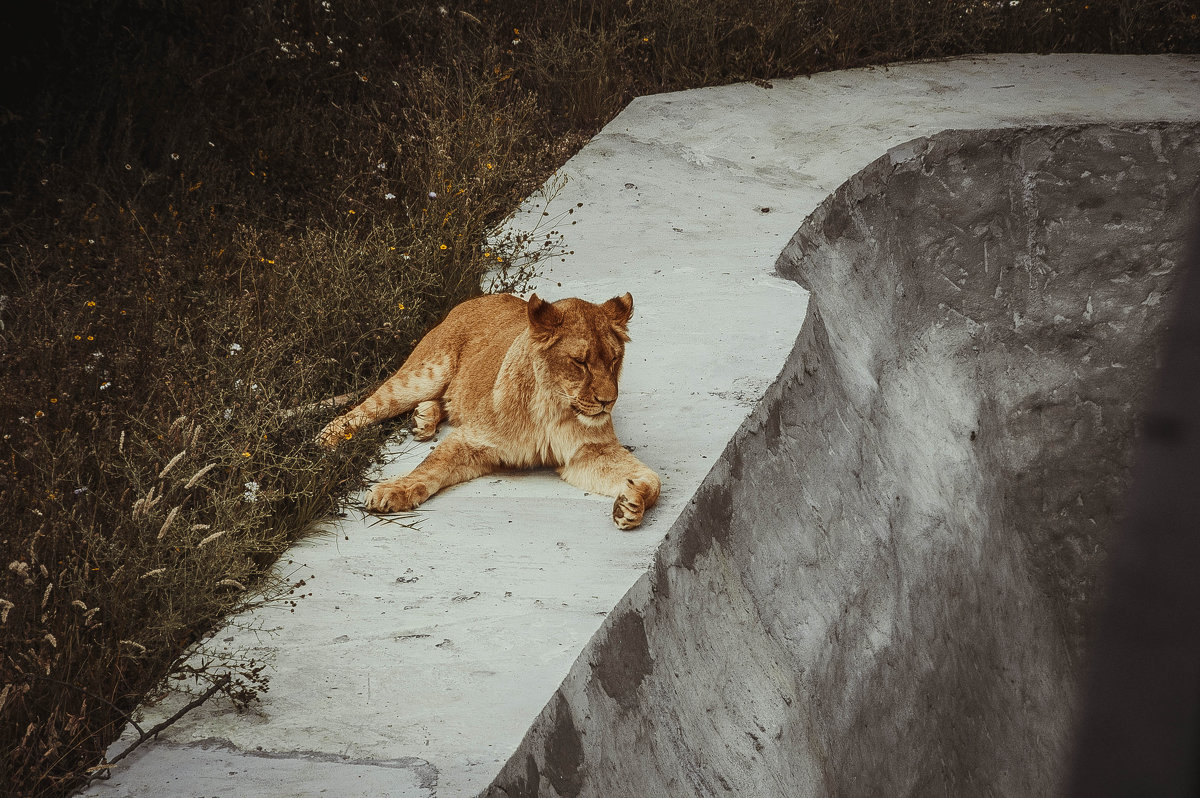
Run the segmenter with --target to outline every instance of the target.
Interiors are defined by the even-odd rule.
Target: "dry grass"
[[[1007,50],[1197,51],[1200,25],[1186,0],[1115,0],[1036,5],[1027,2],[634,0],[559,3],[474,0],[447,6],[369,0],[232,3],[225,0],[125,0],[119,3],[41,6],[40,34],[6,48],[6,72],[20,89],[0,118],[1,163],[0,376],[0,508],[0,780],[15,795],[60,795],[81,782],[141,696],[161,685],[213,686],[242,704],[266,687],[266,670],[253,660],[183,665],[182,655],[223,616],[256,601],[298,601],[304,584],[271,574],[279,554],[360,483],[383,434],[367,431],[331,457],[307,443],[333,411],[291,414],[286,410],[365,388],[396,367],[419,336],[454,304],[478,292],[480,277],[500,257],[517,261],[512,280],[528,274],[538,251],[518,255],[529,242],[488,242],[489,231],[634,94],[912,58]]]

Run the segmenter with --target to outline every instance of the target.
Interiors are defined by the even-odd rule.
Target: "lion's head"
[[[533,293],[528,302],[528,314],[531,337],[542,357],[534,359],[538,380],[552,391],[573,411],[580,422],[589,426],[599,426],[607,422],[618,395],[618,381],[623,363],[624,345],[628,340],[627,324],[633,313],[633,297],[627,293],[598,305],[575,298],[565,299],[550,304]]]

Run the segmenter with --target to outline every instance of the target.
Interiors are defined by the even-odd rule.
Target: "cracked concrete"
[[[620,437],[664,477],[664,496],[645,527],[630,534],[611,529],[605,499],[583,495],[546,473],[506,474],[456,487],[423,506],[418,530],[353,516],[292,550],[280,566],[307,576],[312,594],[292,612],[236,619],[209,644],[248,647],[275,660],[273,686],[254,715],[205,706],[166,731],[87,795],[199,795],[185,774],[205,774],[212,794],[315,795],[333,787],[295,775],[296,761],[346,771],[339,795],[386,794],[349,778],[394,774],[393,796],[545,795],[814,794],[855,784],[913,792],[948,786],[965,789],[972,762],[1007,795],[1057,773],[1074,643],[1068,630],[1087,603],[1075,599],[1075,568],[1093,561],[1089,537],[1073,527],[1057,538],[1035,524],[1007,536],[962,534],[988,526],[1005,494],[1039,494],[1052,516],[1075,498],[1038,478],[1077,462],[1078,444],[1029,450],[1013,444],[1068,425],[1079,440],[1132,418],[1113,415],[1104,391],[1126,392],[1132,408],[1152,331],[1079,381],[1069,334],[1046,368],[1006,369],[1001,354],[1036,349],[1048,332],[1108,330],[1105,347],[1125,334],[1108,325],[1159,319],[1170,298],[1169,274],[1137,271],[1135,286],[1113,283],[1130,264],[1173,259],[1150,240],[1169,221],[1140,214],[1144,194],[1165,208],[1194,172],[1192,129],[1200,118],[1200,63],[1188,57],[1000,56],[819,75],[763,87],[731,86],[637,99],[562,170],[570,179],[553,203],[580,208],[560,230],[575,255],[540,278],[538,294],[602,299],[631,290],[636,308],[617,418]],[[1066,234],[1107,249],[1090,261],[1112,270],[1086,294],[1030,306],[1038,280],[1052,277]],[[1111,123],[1105,176],[1053,171],[1067,125]],[[245,752],[324,752],[363,764],[256,756],[224,769],[230,751],[205,742],[216,736]],[[978,362],[1002,377],[975,391],[958,346],[989,335]],[[1178,176],[1123,183],[1110,175],[1162,161]],[[1119,490],[1123,450],[1110,448],[1102,488],[1105,497]],[[1038,379],[1097,391],[1099,397],[1038,395]],[[1112,509],[1089,491],[1073,518],[1092,519]],[[538,196],[511,223],[526,230],[544,217]],[[886,757],[888,739],[909,739],[924,752]],[[978,475],[1007,463],[1008,482],[984,483]],[[977,187],[993,212],[968,220]],[[1028,202],[1059,191],[1061,214]],[[994,171],[958,170],[990,152]],[[388,464],[387,474],[411,467],[419,449]],[[998,733],[1003,741],[990,759],[979,740]],[[1041,746],[1025,763],[1021,729]],[[1036,588],[1063,590],[1054,601],[1031,600]],[[941,218],[950,226],[935,239],[922,226]],[[422,761],[421,772],[370,763]],[[995,677],[982,688],[970,676],[976,666]],[[938,134],[1008,128],[1013,137],[978,134]],[[1049,177],[1012,181],[1008,168]],[[173,712],[170,705],[145,708],[150,719]],[[1029,553],[1048,554],[1048,567],[1034,568]],[[988,725],[992,709],[1013,723]],[[1052,125],[1049,139],[1024,129]]]

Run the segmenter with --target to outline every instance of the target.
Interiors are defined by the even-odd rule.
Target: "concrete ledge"
[[[272,689],[253,716],[206,706],[162,734],[163,745],[146,747],[88,795],[195,795],[183,773],[219,773],[232,750],[251,756],[256,778],[277,780],[279,795],[317,795],[325,788],[257,753],[331,755],[362,763],[419,763],[419,775],[397,776],[392,796],[477,795],[508,761],[497,787],[513,794],[683,794],[734,779],[751,795],[795,787],[798,795],[836,781],[845,768],[816,749],[800,764],[782,765],[783,753],[823,738],[792,725],[812,697],[790,682],[798,662],[781,640],[747,636],[735,659],[723,635],[742,620],[749,631],[783,608],[784,584],[800,573],[795,556],[821,562],[831,554],[796,532],[804,502],[780,498],[755,525],[738,520],[747,477],[794,480],[798,468],[827,468],[764,408],[785,406],[797,390],[814,390],[821,372],[801,379],[806,363],[788,359],[798,341],[809,349],[870,318],[875,306],[846,300],[843,319],[822,306],[823,332],[800,284],[775,273],[776,259],[800,225],[845,182],[888,152],[901,171],[922,160],[926,144],[905,144],[949,129],[978,130],[1048,124],[1194,122],[1200,119],[1200,65],[1195,59],[1163,57],[1003,56],[835,73],[775,83],[773,90],[743,85],[637,99],[563,169],[569,181],[547,211],[535,197],[512,226],[526,229],[584,203],[558,224],[575,256],[547,273],[536,288],[542,296],[600,299],[631,290],[636,302],[617,422],[622,440],[665,477],[664,497],[646,526],[630,535],[612,529],[605,500],[582,496],[549,474],[501,475],[454,488],[424,505],[419,530],[353,517],[295,548],[280,566],[308,576],[310,595],[295,609],[233,619],[209,644],[247,650],[275,661]],[[827,414],[853,431],[869,383],[854,375],[825,385]],[[668,690],[672,645],[712,664],[688,696]],[[825,582],[827,627],[856,640],[869,611],[832,623],[844,582]],[[709,749],[679,740],[722,739],[731,777],[696,760]],[[848,508],[849,479],[822,477],[830,508]],[[774,471],[756,471],[759,455],[747,447],[737,479],[730,453],[754,440]],[[626,768],[632,739],[651,760],[635,779]],[[814,724],[854,724],[835,710],[817,708],[808,716]],[[609,749],[596,748],[610,715],[625,718]],[[743,572],[761,596],[780,585],[780,605],[750,600]],[[247,772],[240,770],[212,792],[236,793]],[[775,673],[760,693],[742,673]],[[777,540],[769,549],[733,546],[756,536]],[[839,668],[859,667],[849,648],[830,660]],[[822,344],[826,363],[859,363]],[[1053,732],[1063,712],[1052,707],[1039,712]],[[916,382],[912,401],[946,389]],[[676,742],[658,748],[645,742],[650,730]],[[697,614],[664,621],[691,599]],[[660,607],[650,589],[667,586],[671,600]],[[745,765],[750,757],[781,762],[769,768]],[[383,794],[348,784],[342,794]],[[745,709],[731,718],[719,710],[731,704]],[[151,720],[174,709],[146,707]],[[587,642],[617,603],[600,636]],[[866,591],[855,602],[885,601]],[[674,757],[685,770],[658,766]],[[635,791],[643,783],[669,792]],[[401,457],[388,470],[410,468]],[[830,248],[850,241],[833,234]]]
[[[806,220],[779,258],[778,270],[812,289],[808,318],[781,374],[731,442],[659,549],[654,568],[618,604],[487,796],[806,795],[1053,795],[1062,772],[1084,630],[1099,564],[1125,494],[1135,422],[1152,374],[1200,177],[1200,123],[947,132],[893,149],[844,184]]]

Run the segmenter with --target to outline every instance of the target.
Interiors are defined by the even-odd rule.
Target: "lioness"
[[[445,415],[456,428],[410,474],[373,486],[366,499],[367,510],[387,512],[412,510],[442,488],[486,474],[499,467],[555,466],[563,480],[583,490],[616,497],[611,516],[621,530],[639,526],[645,511],[656,503],[660,492],[660,477],[618,443],[611,417],[634,303],[629,293],[598,305],[572,297],[550,303],[533,294],[527,302],[513,295],[485,295],[460,304],[420,341],[402,367],[361,404],[328,424],[317,440],[330,449],[354,430],[415,408],[414,435],[419,441],[431,438]]]

